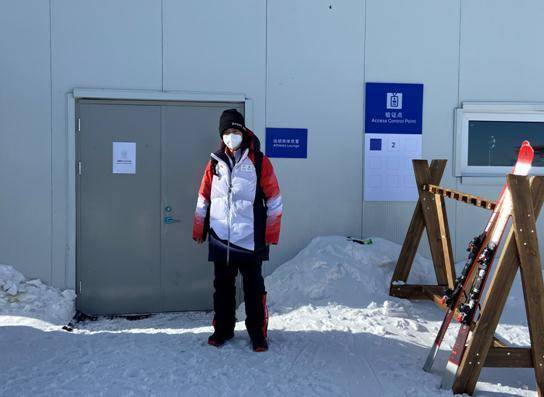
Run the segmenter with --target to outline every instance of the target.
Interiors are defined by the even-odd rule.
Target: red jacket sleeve
[[[212,186],[213,175],[211,161],[209,161],[206,167],[199,190],[196,208],[194,216],[192,238],[195,240],[204,239],[205,235],[205,225],[208,208],[210,204],[211,184]]]
[[[267,217],[265,239],[266,244],[277,244],[279,240],[283,205],[278,182],[272,165],[268,157],[263,155],[263,160],[261,172],[261,178],[260,183],[265,197],[267,209]]]

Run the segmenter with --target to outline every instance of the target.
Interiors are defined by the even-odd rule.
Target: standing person
[[[271,162],[260,150],[260,141],[245,125],[243,116],[233,108],[223,112],[220,118],[219,129],[221,140],[221,148],[211,155],[200,186],[193,227],[193,239],[200,244],[208,237],[209,243],[209,261],[214,261],[214,317],[213,322],[214,332],[208,339],[208,344],[219,347],[234,336],[235,320],[235,280],[238,270],[242,274],[246,317],[245,323],[254,351],[268,351],[267,333],[268,317],[264,280],[262,276],[262,262],[269,259],[269,244],[278,244],[282,212],[282,201],[278,184]]]

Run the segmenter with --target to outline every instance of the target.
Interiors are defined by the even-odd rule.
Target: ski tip
[[[529,142],[530,141],[525,140],[524,142],[523,140],[521,147],[520,146],[519,157],[522,158],[532,158],[534,155],[534,151],[532,147]]]

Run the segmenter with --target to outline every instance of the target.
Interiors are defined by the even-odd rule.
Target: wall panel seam
[[[50,68],[49,72],[50,76],[50,110],[49,108],[50,116],[50,160],[50,176],[49,174],[50,182],[50,240],[49,249],[50,269],[49,284],[53,284],[54,263],[53,262],[54,236],[54,203],[53,162],[53,69],[53,63],[52,59],[53,55],[52,48],[52,0],[49,0],[49,64]]]
[[[269,84],[268,77],[268,0],[265,0],[265,70],[264,105],[264,128],[265,150],[266,152],[266,127],[268,124],[268,82]]]
[[[364,212],[365,208],[364,201],[364,169],[365,141],[365,137],[364,133],[365,125],[365,117],[366,99],[367,98],[363,98],[363,116],[362,131],[359,132],[362,136],[361,146],[362,164],[361,180],[362,184],[360,206],[361,204],[360,223],[360,234],[361,238],[365,237],[364,235],[365,231],[364,224]],[[363,75],[362,90],[361,95],[364,97],[365,95],[366,71],[366,51],[367,47],[366,43],[367,37],[367,0],[365,0],[364,3],[363,10],[364,14],[362,19],[363,25],[363,63],[362,61],[363,69]]]
[[[458,86],[458,99],[457,103],[459,107],[460,101],[460,93],[461,71],[461,52],[462,30],[462,0],[460,0],[459,3],[459,21],[458,42],[458,73],[457,77],[458,81],[457,80]]]
[[[462,0],[459,0],[459,15],[458,22],[459,20],[458,31],[458,62],[457,79],[458,91],[457,102],[457,106],[460,106],[460,95],[461,73],[461,55],[462,33]],[[455,255],[458,249],[457,245],[459,238],[458,240],[457,226],[459,222],[459,203],[455,202],[454,204],[455,208],[455,220],[454,224],[455,228],[455,233],[449,233],[454,237],[452,242],[453,246],[454,263],[455,261]],[[452,134],[453,142],[451,147],[455,147],[455,134],[457,133],[454,128]],[[459,179],[456,177],[456,185],[457,189],[460,189]],[[452,162],[454,161],[455,157],[452,148],[452,153],[450,153]],[[453,170],[454,165],[453,163],[451,165]]]
[[[165,87],[164,86],[164,73],[165,68],[164,55],[164,0],[161,0],[161,91],[164,91]]]

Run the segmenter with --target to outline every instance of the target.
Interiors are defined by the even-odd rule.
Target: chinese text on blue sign
[[[268,157],[285,158],[307,158],[307,141],[308,129],[280,128],[266,128],[266,154]]]

